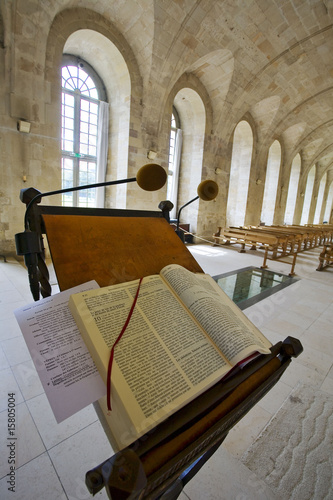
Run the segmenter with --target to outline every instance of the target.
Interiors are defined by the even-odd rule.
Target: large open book
[[[178,265],[168,265],[159,274],[143,278],[134,311],[127,328],[115,350],[111,381],[112,411],[107,413],[106,401],[100,403],[118,449],[127,446],[224,377],[232,368],[254,353],[269,354],[271,344],[226,295],[209,275],[195,274]],[[110,351],[126,320],[137,290],[139,280],[128,282],[72,295],[69,301],[69,307],[102,377],[106,382]]]

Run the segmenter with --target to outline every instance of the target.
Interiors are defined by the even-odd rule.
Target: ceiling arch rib
[[[279,96],[274,96],[263,99],[257,103],[250,109],[250,113],[251,113],[259,128],[262,136],[265,136],[269,131],[272,124],[281,104],[281,100]]]
[[[333,96],[333,88],[331,87],[307,99],[292,109],[289,113],[285,115],[276,128],[276,132],[281,134],[289,150],[289,154],[293,155],[302,150],[303,156],[308,162],[316,153],[316,158],[320,157],[321,151],[325,150],[332,142],[333,139],[331,121],[326,119],[331,115]],[[303,123],[303,133],[296,137],[290,131],[294,131],[299,127],[299,123]],[[310,144],[315,140],[320,140],[321,144],[314,153],[313,149],[314,144]],[[288,123],[288,128],[285,127]]]
[[[323,92],[325,96],[333,84],[332,57],[333,47],[332,24],[320,28],[286,48],[274,57],[253,76],[248,81],[245,87],[238,94],[237,99],[233,101],[233,108],[242,109],[246,107],[253,109],[258,103],[272,95],[280,95],[281,104],[271,128],[275,136],[282,134],[284,130],[290,126],[290,117],[292,112],[299,113],[298,107],[304,107],[304,103],[312,100]],[[313,107],[310,124],[318,116],[330,116],[332,108],[332,97],[328,96],[326,104],[323,106],[323,100],[319,97],[321,101],[321,109],[316,113]],[[309,121],[303,116],[298,116],[293,120],[293,124],[302,121]],[[235,68],[239,63],[239,57],[235,62]],[[316,126],[320,125],[317,121]]]
[[[187,67],[187,72],[193,73],[202,83],[205,87],[211,99],[214,112],[214,129],[217,125],[218,118],[222,112],[224,103],[229,89],[234,69],[234,58],[229,50],[220,49],[207,54],[203,57],[199,59],[188,68]]]

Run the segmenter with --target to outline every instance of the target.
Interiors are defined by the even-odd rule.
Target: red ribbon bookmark
[[[114,354],[114,350],[117,344],[121,339],[128,325],[135,307],[139,293],[140,288],[141,284],[143,278],[140,278],[136,294],[127,318],[122,330],[113,345],[111,350],[108,367],[107,380],[107,405],[108,411],[112,411],[111,404],[111,376]]]

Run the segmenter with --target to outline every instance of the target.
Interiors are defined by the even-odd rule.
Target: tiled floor
[[[58,425],[53,416],[12,311],[32,301],[25,269],[12,258],[6,263],[0,262],[0,368],[1,372],[0,393],[0,424],[1,428],[0,459],[0,499],[49,500],[78,500],[91,498],[84,484],[85,472],[110,456],[112,452],[92,406],[85,409]],[[279,408],[292,389],[301,380],[333,395],[333,267],[320,272],[315,271],[318,261],[319,248],[297,256],[296,273],[302,280],[252,306],[244,311],[273,343],[291,335],[300,339],[304,348],[302,355],[294,361],[275,388],[249,412],[247,416],[234,428],[216,454],[186,487],[180,498],[184,500],[220,499],[231,500],[277,499],[277,495],[243,465],[240,458]],[[196,245],[189,248],[206,273],[215,275],[248,266],[260,266],[263,258],[254,252],[239,254],[235,248],[221,248],[208,245]],[[15,394],[17,423],[15,493],[8,490],[10,466],[8,462],[10,449],[7,445],[8,397],[11,392]],[[269,263],[269,268],[288,275],[291,265],[275,261]],[[106,499],[108,495],[103,491],[96,497]]]

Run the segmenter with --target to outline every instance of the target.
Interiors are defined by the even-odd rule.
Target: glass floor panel
[[[225,293],[242,309],[246,308],[298,281],[299,278],[295,278],[272,271],[267,270],[254,267],[247,267],[216,276],[213,276],[214,279]]]

